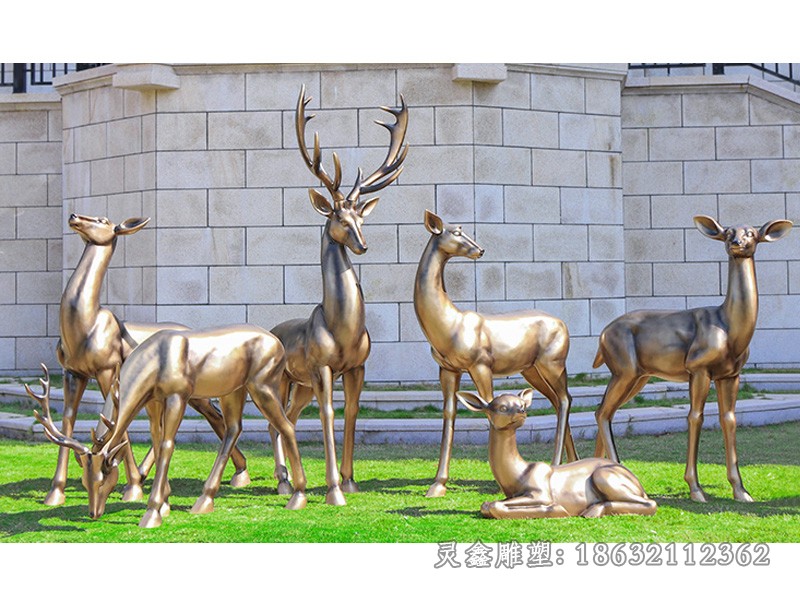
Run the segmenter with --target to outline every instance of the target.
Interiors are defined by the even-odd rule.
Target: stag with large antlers
[[[498,315],[486,315],[458,309],[448,296],[444,283],[444,267],[454,255],[477,260],[485,251],[458,226],[446,223],[436,214],[426,210],[425,226],[431,236],[419,262],[414,289],[414,306],[419,323],[430,344],[433,357],[439,366],[440,379],[444,401],[442,437],[438,470],[435,481],[426,493],[428,497],[445,496],[452,450],[456,412],[456,396],[463,373],[468,373],[483,398],[491,398],[493,394],[493,377],[519,373],[549,400],[557,412],[557,419],[553,465],[560,464],[565,447],[569,462],[578,459],[568,424],[571,399],[567,384],[566,360],[569,348],[569,333],[564,322],[541,311],[532,310]]]
[[[184,325],[174,323],[146,324],[120,320],[109,310],[100,306],[100,296],[103,280],[116,247],[118,237],[137,233],[149,222],[149,218],[131,218],[117,225],[104,217],[94,217],[72,214],[67,222],[86,244],[78,264],[62,293],[59,316],[60,338],[57,347],[57,357],[64,370],[64,407],[62,428],[66,436],[72,435],[78,408],[89,379],[96,379],[103,395],[107,400],[103,412],[107,417],[111,415],[110,392],[115,371],[137,345],[160,329],[187,329]],[[127,481],[124,500],[134,500],[142,497],[141,482],[152,464],[152,451],[145,459],[138,472],[130,448],[126,445],[124,449]],[[45,505],[59,505],[64,502],[69,452],[63,446],[59,451],[56,469],[51,488],[44,501]],[[217,435],[221,437],[224,430],[223,418],[208,399],[192,399],[189,404],[207,419]],[[230,484],[236,486],[248,485],[249,480],[245,458],[237,447],[231,456],[237,470]],[[106,429],[102,424],[97,429],[102,434]]]
[[[770,221],[759,228],[743,225],[723,227],[711,217],[701,215],[694,218],[695,225],[703,235],[724,243],[729,258],[727,295],[722,305],[678,311],[636,311],[620,316],[602,331],[593,368],[606,364],[611,372],[611,378],[596,414],[598,432],[595,454],[619,461],[610,423],[617,409],[640,391],[652,375],[672,381],[688,381],[691,407],[688,417],[688,446],[685,476],[692,500],[706,502],[708,497],[698,482],[697,469],[697,453],[704,408],[712,379],[717,390],[720,422],[724,440],[728,478],[736,501],[753,502],[743,485],[739,469],[735,441],[736,426],[735,407],[741,370],[749,357],[749,344],[756,327],[758,299],[754,256],[757,244],[779,240],[790,232],[792,222],[785,220]]]
[[[211,513],[224,469],[242,429],[242,415],[247,392],[261,412],[281,435],[289,458],[295,483],[295,491],[286,508],[297,509],[304,507],[306,482],[293,427],[286,417],[279,396],[280,381],[285,367],[285,352],[277,337],[251,324],[217,329],[186,331],[159,331],[137,346],[123,364],[113,394],[117,396],[118,415],[115,423],[101,417],[109,432],[100,439],[93,434],[96,450],[89,449],[73,438],[58,431],[49,414],[49,379],[45,368],[44,393],[38,397],[28,387],[28,393],[42,405],[43,414],[35,413],[48,438],[65,449],[74,451],[83,468],[83,482],[88,492],[90,517],[98,518],[103,514],[108,496],[118,478],[117,457],[127,445],[126,429],[142,408],[147,409],[155,452],[156,472],[146,510],[139,525],[147,528],[158,527],[169,510],[168,498],[170,491],[167,475],[175,444],[175,438],[189,399],[219,397],[224,424],[224,434],[218,455],[200,496],[190,511],[196,514]]]
[[[339,505],[346,504],[343,492],[358,492],[353,473],[353,458],[356,422],[364,376],[364,364],[370,352],[370,339],[366,328],[363,296],[356,273],[345,249],[349,249],[359,256],[368,250],[362,231],[363,221],[377,205],[378,197],[362,200],[362,194],[371,194],[389,185],[399,177],[408,147],[403,145],[408,121],[408,110],[401,97],[401,108],[381,107],[395,117],[395,123],[377,122],[390,132],[389,150],[381,166],[365,178],[360,168],[354,186],[347,196],[341,191],[342,169],[337,153],[333,153],[334,173],[332,178],[322,166],[319,136],[315,133],[313,155],[309,154],[305,140],[306,123],[315,115],[306,116],[305,109],[310,101],[302,87],[298,101],[296,115],[296,131],[300,152],[306,165],[325,187],[332,198],[332,205],[319,191],[308,189],[313,208],[327,220],[323,231],[321,247],[321,263],[323,282],[323,301],[313,310],[309,319],[294,319],[278,325],[271,330],[284,344],[287,354],[287,365],[282,385],[282,393],[288,417],[293,424],[315,395],[319,403],[324,439],[326,462],[327,504]],[[345,403],[345,425],[341,475],[337,463],[334,439],[334,412],[332,402],[332,385],[340,375],[343,380]],[[279,441],[273,435],[279,491],[286,493],[291,491]]]

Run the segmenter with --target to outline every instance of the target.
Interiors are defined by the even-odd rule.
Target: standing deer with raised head
[[[196,514],[212,513],[214,497],[219,489],[224,469],[242,429],[242,415],[247,392],[261,412],[281,434],[288,453],[296,489],[286,508],[295,509],[304,508],[306,482],[293,427],[286,417],[279,396],[280,383],[285,365],[285,352],[277,337],[251,324],[216,329],[186,331],[166,330],[155,333],[133,350],[121,367],[115,393],[118,410],[116,423],[103,418],[109,432],[102,438],[93,437],[99,449],[92,450],[57,430],[49,414],[49,382],[46,372],[43,381],[44,393],[38,397],[28,387],[28,393],[42,405],[43,414],[35,413],[50,440],[75,453],[83,468],[83,481],[89,495],[89,510],[91,518],[98,518],[103,514],[108,496],[118,478],[117,457],[127,444],[126,429],[142,408],[147,409],[155,452],[156,472],[146,511],[138,525],[148,528],[159,526],[169,510],[168,470],[175,444],[175,438],[189,399],[219,397],[224,427],[221,446],[202,493],[190,511]]]
[[[518,395],[502,394],[488,402],[479,396],[468,392],[457,392],[458,399],[471,411],[484,413],[489,421],[489,462],[494,476],[506,497],[504,500],[487,502],[482,505],[481,512],[485,517],[498,519],[553,518],[576,516],[591,517],[626,514],[653,515],[657,509],[656,503],[647,496],[641,484],[632,472],[616,462],[601,458],[590,458],[556,466],[541,462],[528,463],[519,455],[516,439],[516,431],[525,421],[534,390],[528,389]]]
[[[364,376],[364,364],[370,353],[370,339],[366,327],[363,295],[357,275],[347,254],[348,249],[359,256],[368,250],[362,231],[363,221],[375,207],[378,197],[362,200],[360,195],[373,193],[386,187],[399,177],[408,147],[403,145],[408,122],[408,110],[402,98],[400,109],[381,107],[397,119],[391,124],[376,122],[390,131],[390,145],[385,159],[379,168],[365,178],[360,168],[355,184],[346,197],[340,189],[342,170],[337,153],[333,154],[334,174],[331,178],[322,167],[319,136],[315,133],[313,157],[309,154],[305,140],[305,126],[314,115],[305,116],[305,107],[310,101],[303,86],[298,101],[296,115],[296,131],[300,152],[306,165],[325,187],[333,200],[332,205],[319,191],[309,189],[312,207],[327,220],[322,234],[321,261],[323,284],[323,301],[313,309],[310,319],[295,319],[280,324],[271,330],[284,344],[287,354],[287,365],[282,386],[282,395],[290,422],[295,423],[304,408],[316,397],[320,407],[326,462],[327,504],[345,505],[344,492],[359,492],[353,474],[353,458],[356,422]],[[342,376],[345,400],[345,424],[341,476],[337,463],[334,436],[333,381]],[[283,460],[280,441],[273,435],[276,464],[275,476],[279,481],[279,491],[286,493],[291,490]],[[294,391],[290,403],[289,398],[292,387]]]
[[[121,321],[109,310],[99,305],[102,283],[115,250],[118,236],[135,234],[149,222],[149,218],[132,218],[116,225],[104,217],[94,217],[72,214],[67,222],[86,244],[81,257],[62,294],[59,313],[60,337],[56,350],[58,359],[64,370],[64,410],[62,428],[66,436],[72,435],[78,408],[89,379],[95,378],[106,401],[103,411],[108,417],[112,411],[109,401],[115,371],[137,345],[160,329],[187,329],[182,325],[174,323],[148,324]],[[142,498],[141,481],[152,464],[152,452],[143,462],[140,472],[136,471],[132,452],[128,445],[123,449],[128,483],[123,498],[128,501]],[[46,505],[59,505],[64,502],[69,450],[63,446],[59,451],[56,469],[51,488],[44,501]],[[192,399],[190,404],[207,419],[219,437],[223,431],[223,419],[208,399]],[[236,487],[246,485],[249,481],[245,458],[237,448],[232,457],[237,470],[231,483]],[[100,425],[97,430],[101,435],[105,430],[105,425]]]
[[[428,490],[427,497],[439,497],[445,495],[452,449],[456,411],[456,396],[463,372],[469,373],[481,397],[493,398],[493,377],[519,373],[551,402],[557,413],[557,422],[553,465],[560,464],[565,447],[569,462],[577,459],[568,421],[571,399],[567,385],[566,361],[569,348],[569,335],[566,325],[559,319],[535,310],[497,315],[486,315],[458,309],[448,296],[444,283],[444,266],[453,256],[461,256],[476,260],[485,252],[459,226],[446,223],[436,214],[426,210],[425,225],[431,237],[422,255],[416,275],[414,294],[414,306],[420,325],[430,344],[433,357],[439,366],[440,380],[444,399],[443,430],[438,470],[434,484]]]
[[[625,314],[610,323],[601,333],[594,369],[606,364],[612,375],[596,415],[598,431],[595,454],[619,461],[610,423],[617,409],[640,391],[652,375],[672,381],[688,381],[691,407],[688,417],[688,445],[685,477],[693,501],[707,502],[707,496],[698,482],[697,469],[697,453],[705,403],[713,380],[718,394],[719,416],[725,446],[727,473],[736,501],[753,502],[741,480],[735,442],[736,425],[735,410],[740,373],[748,358],[750,341],[755,330],[758,310],[758,296],[754,257],[757,243],[779,240],[791,231],[792,223],[786,220],[770,221],[759,228],[740,225],[724,228],[713,218],[701,215],[694,217],[694,224],[704,236],[724,242],[729,259],[727,293],[723,305],[676,311],[639,310]]]

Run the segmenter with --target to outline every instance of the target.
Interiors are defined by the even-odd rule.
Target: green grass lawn
[[[172,513],[158,530],[141,530],[137,526],[145,505],[121,502],[119,490],[111,496],[104,516],[95,522],[88,517],[87,496],[80,483],[78,465],[71,459],[66,505],[52,508],[41,505],[55,465],[55,446],[0,440],[0,540],[9,542],[433,542],[450,540],[488,543],[512,540],[567,542],[592,541],[687,542],[800,542],[800,422],[767,427],[740,429],[737,436],[744,483],[757,502],[746,505],[733,501],[725,475],[723,446],[720,432],[703,432],[700,445],[700,479],[712,499],[707,505],[688,500],[688,489],[683,480],[686,434],[618,439],[620,453],[660,507],[654,517],[621,516],[590,520],[580,518],[547,520],[499,521],[483,519],[478,512],[482,502],[501,497],[486,460],[487,450],[482,446],[456,447],[447,497],[432,500],[424,497],[436,469],[438,449],[432,446],[363,446],[356,449],[356,475],[363,493],[348,495],[345,508],[324,505],[324,465],[321,445],[300,446],[309,481],[308,507],[296,512],[283,510],[286,498],[276,495],[269,446],[245,444],[252,481],[248,488],[235,489],[223,484],[212,515],[190,515],[189,511],[213,462],[215,447],[179,445],[171,463]],[[520,448],[526,459],[542,459],[550,455],[550,445],[531,445]],[[580,455],[590,456],[593,443],[578,441]],[[145,446],[133,447],[137,457],[144,456]]]

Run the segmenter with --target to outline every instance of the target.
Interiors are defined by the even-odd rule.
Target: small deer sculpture
[[[365,254],[367,247],[362,231],[362,223],[378,203],[378,197],[362,200],[360,195],[373,193],[386,187],[399,177],[408,147],[403,145],[408,122],[408,110],[401,97],[401,109],[380,107],[397,118],[393,124],[377,122],[390,132],[390,144],[385,160],[371,175],[364,177],[360,169],[354,186],[346,197],[340,189],[342,171],[338,155],[333,153],[334,177],[330,177],[322,167],[319,136],[315,133],[313,157],[309,154],[305,140],[305,124],[316,115],[305,116],[305,107],[311,100],[302,87],[296,111],[296,131],[300,152],[306,165],[326,188],[333,201],[333,206],[319,191],[309,189],[312,207],[327,220],[321,242],[321,264],[323,284],[323,300],[314,309],[309,319],[294,319],[275,326],[272,331],[284,344],[287,354],[287,365],[281,391],[288,417],[294,424],[315,395],[320,407],[326,462],[327,504],[346,505],[343,492],[359,492],[353,472],[355,430],[361,392],[364,380],[364,364],[369,356],[371,344],[365,321],[364,299],[358,276],[347,254],[347,249],[358,255]],[[344,438],[341,473],[337,464],[334,436],[333,383],[340,375],[343,381],[345,412]],[[276,464],[275,473],[281,494],[292,490],[284,464],[280,440],[273,435]]]
[[[242,429],[241,419],[247,392],[261,412],[280,433],[287,450],[295,483],[295,492],[286,507],[290,509],[303,508],[306,503],[305,490],[306,482],[293,427],[286,417],[279,398],[280,381],[285,365],[285,352],[279,340],[263,329],[248,324],[218,329],[157,332],[135,348],[121,367],[116,388],[118,415],[116,423],[101,417],[109,431],[105,437],[95,439],[96,450],[89,449],[73,438],[58,431],[49,414],[49,378],[45,369],[42,395],[36,395],[28,387],[28,393],[42,405],[43,413],[34,413],[50,441],[74,451],[83,468],[83,481],[89,496],[89,515],[97,519],[103,514],[108,496],[118,479],[118,455],[127,444],[126,429],[142,408],[147,409],[155,452],[156,472],[146,511],[138,525],[147,528],[158,527],[169,510],[168,498],[170,491],[167,475],[175,444],[175,438],[189,399],[219,397],[224,427],[222,444],[202,494],[191,509],[192,514],[213,512],[213,500],[219,488],[225,466]]]
[[[640,482],[630,470],[611,460],[600,458],[589,458],[557,466],[541,462],[528,463],[519,455],[516,439],[517,429],[524,423],[533,393],[530,388],[517,395],[501,394],[488,403],[478,395],[467,392],[457,392],[458,400],[471,411],[484,413],[489,421],[489,462],[494,476],[506,497],[502,500],[483,503],[481,512],[485,517],[501,519],[554,518],[573,516],[594,517],[624,514],[653,515],[657,509],[656,503],[647,496]]]
[[[785,220],[770,221],[759,228],[742,225],[723,227],[710,216],[694,216],[695,225],[703,235],[724,243],[729,258],[727,294],[722,305],[677,311],[640,310],[625,314],[610,323],[601,333],[594,368],[607,364],[611,377],[596,415],[598,430],[595,454],[619,461],[610,423],[617,409],[638,393],[653,375],[672,381],[688,381],[691,407],[688,417],[688,445],[685,477],[693,500],[704,503],[708,498],[697,480],[697,455],[704,408],[712,379],[717,390],[720,422],[725,446],[727,474],[736,501],[753,502],[743,485],[739,469],[735,440],[736,426],[735,407],[741,370],[749,357],[749,345],[756,327],[758,300],[754,255],[758,243],[779,240],[790,232],[792,222]]]
[[[560,464],[564,448],[570,462],[577,458],[568,422],[571,399],[567,385],[566,361],[569,348],[569,333],[563,321],[540,311],[534,310],[497,315],[486,315],[458,309],[448,296],[444,283],[444,267],[453,256],[463,256],[476,261],[485,251],[458,226],[446,223],[436,214],[426,210],[424,224],[431,237],[421,257],[416,275],[414,294],[414,306],[420,325],[430,344],[433,357],[439,366],[440,380],[444,399],[443,430],[438,470],[434,484],[428,490],[427,497],[440,497],[446,493],[456,414],[456,395],[463,372],[468,372],[481,396],[491,398],[493,393],[493,377],[519,373],[551,402],[558,413],[553,464]]]
[[[109,310],[100,305],[100,294],[104,278],[116,247],[118,237],[133,234],[139,231],[149,222],[149,218],[130,218],[117,225],[106,218],[72,214],[67,222],[86,244],[80,259],[62,294],[59,313],[60,337],[56,352],[64,373],[64,407],[62,428],[66,436],[72,435],[78,408],[89,379],[96,379],[104,398],[112,398],[110,392],[115,371],[135,347],[152,334],[162,329],[187,329],[184,325],[173,323],[138,323],[120,320]],[[144,460],[138,473],[130,446],[124,447],[127,484],[123,499],[127,501],[141,499],[141,481],[152,465],[152,451]],[[44,504],[54,506],[64,503],[69,451],[63,446],[59,451],[55,474]],[[221,437],[223,430],[223,418],[208,399],[191,399],[190,404],[207,419],[217,435]],[[244,455],[236,448],[231,456],[237,470],[230,484],[237,487],[247,485],[249,479]],[[108,402],[103,411],[107,416],[112,413]],[[97,430],[102,434],[106,429],[102,423]]]

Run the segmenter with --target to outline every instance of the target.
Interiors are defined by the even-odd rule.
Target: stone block
[[[400,84],[396,86],[396,70],[389,68],[375,68],[373,69],[333,71],[323,71],[320,76],[321,86],[320,100],[322,108],[353,108],[374,107],[384,105],[392,105],[399,100],[398,92],[404,94],[408,105],[421,104],[420,102],[412,102],[409,95],[410,90]]]
[[[711,127],[683,127],[681,128],[657,128],[649,130],[649,161],[674,161],[715,160],[715,129]]]
[[[430,239],[431,235],[421,223],[412,225],[402,225],[398,226],[399,262],[404,263],[418,263],[427,244]]]
[[[161,322],[168,321],[182,323],[193,329],[210,328],[216,328],[246,323],[246,305],[199,305],[195,304],[183,305],[158,305],[157,307],[157,320]]]
[[[450,298],[455,302],[467,302],[474,301],[476,293],[475,274],[475,270],[476,264],[472,261],[458,258],[450,262],[445,270],[445,287]],[[402,299],[408,301],[413,299],[413,285],[412,283],[412,291]]]
[[[502,114],[503,118],[503,143],[507,146],[516,146],[532,148],[559,148],[559,117],[557,113],[526,110],[505,109]]]
[[[372,343],[387,342],[400,342],[399,327],[399,305],[395,303],[379,304],[371,303],[366,305],[366,324]]]
[[[621,151],[621,122],[619,117],[611,117],[607,116],[560,113],[559,118],[559,141],[561,149],[605,151]]]
[[[800,158],[800,126],[787,126],[783,128],[783,156],[787,158]]]
[[[472,87],[470,83],[452,81],[451,69],[447,67],[425,66],[406,68],[397,70],[397,86],[398,92],[403,94],[407,103],[411,105],[431,105],[436,106],[459,105],[468,105],[472,103]]]
[[[770,220],[786,218],[786,205],[783,193],[765,193],[763,194],[742,194],[720,195],[718,200],[719,210],[719,221],[724,226],[740,224],[746,224],[758,227]]]
[[[477,83],[474,85],[475,105],[501,107],[526,108],[530,106],[530,76],[526,73],[507,71],[504,79],[498,83]]]
[[[504,188],[505,196],[504,201],[505,221],[509,223],[559,223],[561,218],[560,189],[555,187],[507,186]]]
[[[683,125],[687,127],[701,126],[718,126],[749,125],[748,101],[749,95],[745,93],[688,93],[682,95],[683,107]]]
[[[0,322],[0,337],[26,337],[45,336],[47,332],[46,304],[17,304],[3,306],[3,318]]]
[[[546,111],[582,113],[585,111],[585,82],[584,78],[539,74],[532,74],[530,78],[531,86],[531,105],[533,109]]]
[[[625,162],[643,162],[649,160],[648,151],[649,144],[648,133],[649,129],[639,128],[631,128],[623,127],[621,134],[621,144],[622,154]],[[622,125],[628,125],[624,120]]]
[[[630,263],[641,262],[672,262],[684,260],[684,229],[654,230],[626,230],[624,234],[626,261]]]
[[[413,374],[413,381],[429,381],[438,380],[438,367],[430,356],[428,343],[422,342],[381,342],[373,344],[370,356],[366,364],[366,381],[400,382],[409,380],[409,374]]]
[[[624,240],[622,227],[619,225],[589,225],[589,260],[594,261],[619,261],[624,260]]]
[[[164,228],[157,231],[157,242],[158,262],[159,266],[196,266],[233,265],[245,264],[245,257],[244,230],[240,228],[219,228],[185,229],[168,229]]]
[[[357,111],[358,124],[356,137],[351,137],[341,143],[347,145],[371,146],[388,149],[390,141],[390,135],[385,127],[377,125],[375,121],[379,121],[389,124],[395,122],[395,117],[377,107],[365,107]],[[408,105],[408,128],[406,134],[405,141],[411,147],[434,145],[436,141],[435,132],[435,109],[431,107],[417,107]],[[334,144],[321,136],[321,142],[334,147]],[[313,147],[313,138],[309,132],[307,144]],[[345,134],[352,136],[352,131],[348,128]],[[338,111],[337,112],[352,113],[355,111]],[[326,112],[320,118],[326,118]],[[290,146],[294,148],[294,140]],[[292,135],[292,141],[297,136]],[[310,128],[317,123],[314,121]],[[381,105],[388,104],[384,101]],[[294,131],[294,125],[290,128]]]
[[[142,121],[140,117],[135,117],[109,122],[107,125],[107,152],[109,157],[133,154],[142,152]]]
[[[166,267],[160,266],[157,270],[157,301],[159,305],[208,304],[209,300],[209,269],[203,266],[191,267]],[[177,322],[184,322],[182,318]]]
[[[427,341],[418,321],[413,304],[409,302],[399,304],[399,311],[400,317],[399,322],[400,336],[400,340],[406,342],[414,342],[418,341],[423,342]]]
[[[424,218],[424,211],[433,209],[435,205],[435,187],[431,185],[400,185],[394,184],[380,191],[380,202],[367,219],[369,223],[382,224],[422,223]]]
[[[173,151],[206,150],[208,137],[207,128],[208,117],[206,113],[167,113],[156,114],[156,125],[157,129],[156,142],[156,148],[161,151]]]
[[[473,113],[473,132],[475,144],[490,145],[503,145],[503,140],[504,130],[503,126],[504,110],[497,108],[489,108],[475,107]]]
[[[332,176],[333,172],[332,152],[337,152],[341,158],[344,148],[357,146],[359,138],[359,128],[358,111],[349,109],[315,111],[315,118],[307,124],[305,142],[310,155],[313,155],[314,141],[314,135],[318,132],[323,159],[323,166],[330,165],[325,168]],[[298,169],[303,165],[297,138],[294,113],[286,112],[283,114],[283,130],[282,139],[271,140],[271,144],[261,145],[262,148],[277,147],[290,148],[295,149]],[[373,124],[373,132],[382,144],[388,146],[389,137],[385,129]],[[257,138],[252,138],[250,148],[259,149],[259,143]],[[274,124],[275,130],[272,135],[279,134],[281,130],[279,124]],[[256,113],[258,114],[278,116],[282,113]],[[387,119],[391,123],[394,119],[382,115],[382,120]],[[347,161],[343,161],[347,167]]]
[[[787,360],[786,349],[796,347],[800,342],[797,330],[793,329],[781,329],[765,330],[757,329],[750,344],[750,364],[761,364],[785,364]]]
[[[796,159],[789,160],[752,160],[752,191],[756,193],[763,192],[795,192],[800,191],[800,160]]]
[[[60,109],[48,111],[48,141],[55,142],[63,140],[62,110]]]
[[[783,132],[780,126],[749,126],[747,127],[722,127],[716,128],[717,159],[783,158]]]
[[[206,227],[208,223],[208,211],[207,190],[158,190],[156,198],[156,202],[159,227],[173,228],[188,227]]]
[[[157,148],[157,116],[154,114],[146,114],[141,118],[142,122],[142,151],[147,152],[155,151]]]
[[[783,261],[758,261],[756,268],[758,287],[760,297],[767,295],[782,295],[789,294],[789,274],[788,263]]]
[[[526,262],[534,259],[533,242],[533,230],[529,224],[493,224],[477,223],[476,228],[476,235],[475,240],[485,251],[484,259],[493,262],[506,262],[510,261],[517,262]]]
[[[710,195],[662,196],[653,196],[651,202],[652,224],[653,228],[693,228],[693,217],[702,214],[716,217],[717,211],[717,196]]]
[[[240,188],[245,186],[245,151],[198,151],[196,152],[162,152],[158,153],[156,162],[157,166],[158,182],[159,189],[200,188],[214,188],[227,187]],[[258,182],[251,182],[248,174],[248,183],[258,185]],[[248,160],[247,167],[249,172],[251,166]]]
[[[403,184],[448,184],[469,183],[473,181],[474,174],[473,167],[475,160],[472,146],[433,146],[429,147],[418,147],[410,150],[404,163]]]
[[[125,117],[152,115],[156,110],[156,90],[126,90],[123,91],[123,100],[124,104],[123,111]]]
[[[124,164],[124,160],[122,157],[93,161],[91,168],[91,191],[93,195],[104,195],[118,193],[125,191],[124,182],[125,173]]]
[[[475,199],[476,221],[483,222],[496,222],[500,223],[504,221],[504,209],[503,186],[499,185],[475,185]]]
[[[142,268],[115,268],[108,271],[106,279],[108,303],[113,304],[141,304],[143,300]]]
[[[16,369],[16,340],[13,338],[0,338],[0,369],[10,371]]]
[[[563,223],[576,224],[580,223],[591,224],[623,224],[623,198],[621,190],[610,188],[566,188],[561,190],[561,214]]]
[[[16,287],[16,283],[17,273],[13,272],[4,272],[0,274],[0,305],[11,304],[15,304],[17,296]],[[60,286],[60,278],[59,280],[59,288]]]
[[[537,262],[548,261],[584,261],[588,259],[588,228],[584,225],[534,225],[534,234],[533,257]]]
[[[295,319],[305,319],[309,318],[316,304],[260,304],[258,305],[249,305],[248,308],[247,322],[255,324],[268,330],[285,321]]]
[[[472,118],[472,107],[448,106],[435,108],[435,140],[438,145],[450,145],[473,144],[473,132],[471,124]]]
[[[350,254],[353,264],[379,263],[394,262],[398,261],[398,234],[396,225],[384,225],[376,224],[365,221],[362,227],[362,232],[366,241],[368,248],[367,252],[359,256]]]
[[[47,244],[45,240],[39,239],[33,239],[31,240],[0,240],[0,272],[35,271],[45,271],[47,267]]]
[[[785,106],[773,103],[765,99],[750,95],[750,125],[793,125],[800,124],[800,111],[791,109]]]
[[[586,185],[586,153],[581,151],[533,149],[533,186],[559,186],[582,187]]]
[[[364,293],[365,301],[370,302],[408,302],[413,298],[414,280],[417,264],[389,264],[385,265],[361,265],[361,283]]]
[[[44,142],[48,141],[48,111],[0,111],[0,140],[11,142]]]
[[[648,263],[630,263],[625,265],[625,291],[627,297],[636,296],[652,296],[653,292],[652,277],[652,264]]]
[[[605,327],[613,320],[626,312],[625,299],[595,299],[590,301],[591,325],[591,335],[599,335]]]
[[[586,373],[601,374],[599,370],[595,371],[592,367],[593,361],[597,351],[598,342],[596,337],[582,337],[576,336],[571,338],[569,355],[567,361],[567,371],[570,375],[581,373]]]
[[[124,91],[120,89],[116,89],[109,87],[102,87],[89,89],[89,121],[93,123],[98,123],[121,119],[124,115]]]
[[[521,300],[534,301],[544,299],[560,299],[562,295],[561,265],[555,262],[549,263],[538,261],[529,263],[509,263],[506,267],[506,298],[510,300]]]
[[[0,143],[0,175],[12,175],[16,174],[17,166],[17,162],[16,158],[17,154],[17,145],[14,143]]]
[[[302,159],[296,148],[291,150],[246,150],[246,179],[248,187],[296,187],[300,188],[313,187],[319,185],[319,181],[303,165]],[[323,165],[328,173],[333,173],[333,164],[329,154],[323,154]],[[221,187],[244,187],[243,182],[242,185],[232,186],[218,186]],[[303,192],[303,197],[308,198],[307,192]]]
[[[491,147],[476,147],[474,156],[475,164],[475,181],[481,183],[523,185],[531,185],[531,151],[525,148]]]
[[[474,189],[474,185],[437,185],[436,190],[436,201],[435,212],[444,220],[451,223],[464,225],[475,221]],[[419,221],[422,222],[422,216]]]
[[[136,154],[124,157],[124,167],[125,171],[124,180],[125,191],[144,190],[154,190],[156,187],[156,152],[150,152],[148,153]]]
[[[107,123],[99,123],[101,124],[88,125],[71,130],[72,148],[72,157],[76,162],[96,160],[107,157]]]
[[[56,304],[60,303],[62,291],[61,282],[61,272],[18,272],[16,286],[16,303],[20,305],[29,304],[42,304],[47,303]]]
[[[568,262],[562,264],[562,285],[565,299],[578,298],[622,298],[624,294],[624,262],[600,262],[596,263],[580,262]]]
[[[800,263],[794,262],[788,262],[788,276],[789,294],[796,294],[800,293]]]
[[[208,272],[209,302],[213,304],[263,304],[284,302],[284,275],[282,267],[250,266],[224,266],[222,267],[210,267]]]
[[[209,190],[208,205],[208,218],[210,226],[240,226],[255,227],[277,225],[281,225],[283,220],[283,207],[281,189],[249,189],[215,189]]]
[[[621,90],[622,86],[621,82],[617,80],[595,79],[586,78],[585,82],[586,98],[586,112],[590,114],[599,114],[617,116],[621,115]]]
[[[271,69],[265,72],[253,72],[245,74],[246,86],[246,110],[280,110],[295,111],[301,87],[305,85],[307,97],[312,97],[312,101],[308,108],[313,109],[319,107],[320,92],[319,87],[319,77],[306,71],[275,71]]]
[[[78,163],[64,164],[63,169],[63,191],[65,199],[86,197],[91,195],[91,163],[90,162]],[[34,204],[46,204],[47,200],[47,181],[45,177],[40,177],[40,189],[38,193],[41,197],[31,202]],[[26,186],[27,194],[31,194],[33,189]],[[3,177],[0,177],[0,185],[5,186]]]
[[[59,207],[21,207],[17,209],[17,239],[60,238],[62,234],[61,211]]]
[[[669,296],[667,297],[628,297],[626,303],[626,308],[627,312],[638,310],[667,310],[671,311],[684,310],[687,308],[686,303],[687,298],[684,296]]]
[[[41,369],[40,365],[44,363],[48,365],[52,372],[58,372],[58,365],[55,350],[58,339],[57,337],[19,337],[16,341],[16,370],[26,370],[35,372],[41,375]]]
[[[200,75],[181,74],[181,89],[157,92],[158,109],[160,113],[174,112],[185,112],[241,111],[245,109],[245,75],[241,73],[208,73]]]
[[[623,221],[625,229],[646,229],[650,228],[651,218],[650,196],[635,196],[623,195]]]
[[[683,194],[683,164],[679,162],[658,162],[630,163],[626,162],[623,171],[623,190],[625,195]]]
[[[622,154],[615,152],[587,152],[587,182],[589,187],[612,188],[622,188]]]
[[[63,126],[64,130],[88,124],[90,121],[89,96],[89,90],[68,94],[62,98],[62,116]]]
[[[627,128],[682,127],[681,100],[681,95],[622,95],[621,108],[622,121]]]
[[[479,261],[476,265],[476,270],[475,274],[476,282],[476,294],[478,300],[502,300],[506,299],[505,283],[505,264],[499,262],[495,263]]]
[[[720,293],[719,265],[715,263],[658,263],[653,265],[653,279],[654,295],[659,296],[685,296],[714,295]]]
[[[247,238],[247,265],[255,265],[319,264],[321,231],[320,227],[256,227],[248,229]]]
[[[17,174],[40,174],[44,173],[57,174],[61,174],[61,144],[57,142],[45,142],[41,143],[36,142],[32,143],[21,143],[17,145]]]

